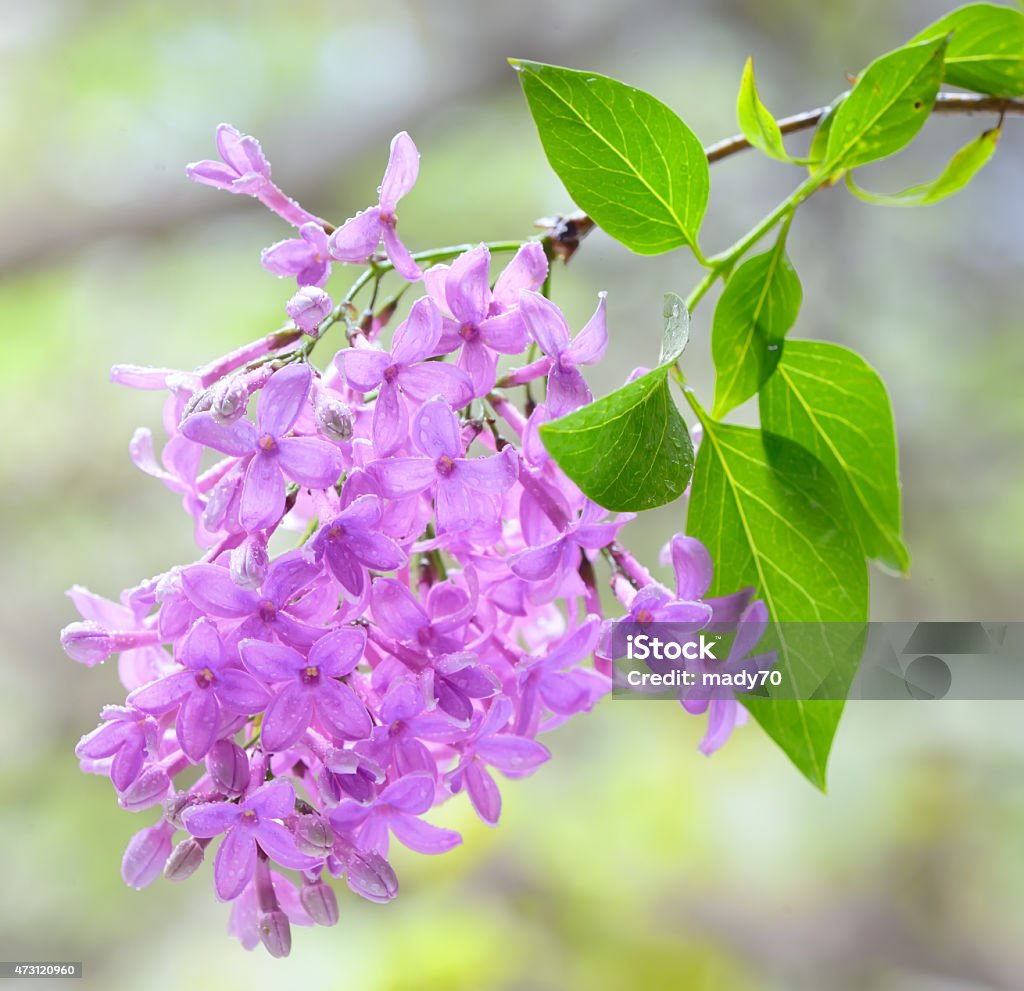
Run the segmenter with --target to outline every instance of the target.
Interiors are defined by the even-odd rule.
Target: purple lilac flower
[[[441,333],[441,314],[429,297],[423,297],[414,304],[407,319],[396,328],[390,352],[371,347],[354,347],[339,353],[339,362],[351,387],[364,393],[379,389],[373,408],[372,433],[375,451],[378,457],[389,456],[408,443],[409,418],[405,397],[419,404],[439,395],[454,408],[465,405],[473,395],[473,387],[465,373],[452,365],[426,360],[436,355]]]
[[[318,860],[297,850],[293,836],[280,821],[293,813],[295,798],[293,787],[285,781],[274,781],[256,790],[240,803],[214,802],[192,806],[183,813],[182,818],[185,828],[194,836],[207,839],[225,833],[215,858],[214,867],[215,888],[219,897],[226,902],[237,898],[252,878],[256,867],[257,845],[271,859],[283,866],[298,870],[312,869],[320,864]]]
[[[404,846],[426,854],[441,854],[461,843],[461,837],[457,832],[437,827],[418,818],[430,809],[434,802],[435,783],[428,775],[413,774],[401,778],[383,790],[377,798],[367,806],[352,802],[343,802],[330,812],[330,820],[336,831],[353,835],[360,849],[386,857],[389,846],[389,829]]]
[[[289,365],[273,374],[259,397],[256,425],[245,419],[228,426],[221,425],[209,413],[199,413],[187,419],[181,427],[184,435],[205,446],[242,459],[245,469],[240,508],[240,521],[248,532],[273,526],[283,514],[285,503],[285,475],[304,486],[322,489],[334,484],[342,470],[342,456],[335,446],[319,438],[288,436],[303,409],[310,389],[313,374],[307,364]]]
[[[248,670],[269,685],[280,685],[264,714],[261,729],[262,745],[269,751],[285,750],[296,743],[309,726],[315,714],[319,722],[336,742],[370,737],[372,725],[364,704],[348,685],[337,680],[351,673],[362,658],[366,637],[360,630],[342,629],[325,635],[312,646],[307,657],[287,646],[256,640],[243,640],[239,646],[242,660]]]
[[[571,339],[568,325],[559,308],[549,300],[537,293],[524,290],[520,292],[519,309],[522,320],[532,337],[552,360],[548,378],[546,405],[551,418],[558,418],[592,401],[593,396],[578,368],[582,364],[595,364],[604,356],[608,340],[605,310],[606,293],[601,292],[598,307],[591,319],[575,339]]]
[[[122,706],[105,706],[100,715],[104,722],[94,730],[83,737],[75,749],[76,756],[95,761],[112,758],[109,771],[111,780],[118,791],[124,791],[134,783],[142,771],[147,755],[157,751],[157,725],[149,715],[135,708]]]
[[[488,765],[510,775],[522,776],[531,772],[552,756],[546,747],[534,740],[504,731],[514,714],[514,707],[508,699],[498,699],[484,716],[477,716],[475,729],[468,740],[460,741],[461,760],[449,775],[447,780],[453,792],[467,791],[474,808],[485,823],[491,826],[497,825],[501,809],[501,796],[497,785],[488,770]]]
[[[257,140],[251,136],[242,134],[230,125],[222,123],[217,129],[216,142],[221,161],[205,160],[187,165],[186,174],[194,181],[233,193],[251,195],[288,222],[297,227],[309,222],[324,225],[323,221],[304,210],[271,182],[271,168]]]
[[[498,289],[492,295],[489,279],[490,254],[486,246],[481,245],[458,257],[449,268],[441,266],[434,267],[427,287],[445,315],[441,351],[448,352],[461,348],[457,366],[471,379],[474,397],[484,395],[494,386],[499,354],[518,354],[525,348],[527,333],[517,308],[501,308],[498,298],[507,300],[508,288],[501,286],[502,297],[496,298]],[[515,276],[532,286],[539,268],[536,253],[543,257],[543,250],[537,244],[535,251],[520,250],[525,254],[513,271]],[[543,272],[547,268],[545,258]]]
[[[399,200],[410,192],[417,179],[419,166],[419,153],[408,132],[402,131],[392,139],[389,159],[379,191],[379,203],[358,214],[331,235],[329,243],[330,256],[341,261],[362,263],[367,261],[383,240],[385,250],[396,271],[410,283],[422,278],[422,272],[396,233],[396,210]]]
[[[299,228],[299,237],[280,241],[263,250],[260,263],[269,271],[281,277],[294,276],[299,287],[322,287],[331,274],[330,258],[327,235],[321,225],[314,222],[307,222]]]
[[[332,313],[333,302],[330,296],[320,288],[305,284],[286,304],[286,311],[297,327],[310,336],[317,337],[321,323]]]
[[[269,568],[263,584],[256,590],[239,587],[232,581],[229,570],[218,565],[200,564],[192,565],[181,572],[182,587],[189,600],[208,615],[217,619],[243,621],[232,630],[230,638],[235,643],[244,638],[268,639],[276,638],[299,649],[307,649],[323,632],[309,625],[298,611],[297,593],[319,575],[320,569],[306,560],[301,551],[296,550],[279,556]]]
[[[246,672],[230,666],[220,637],[215,626],[207,620],[199,620],[182,641],[178,657],[184,669],[134,691],[128,698],[129,704],[144,712],[159,714],[177,709],[176,734],[183,752],[193,761],[199,761],[208,753],[218,736],[224,711],[247,715],[262,711],[270,700],[270,695],[262,685]]]
[[[776,651],[768,651],[750,657],[750,653],[760,641],[768,624],[768,611],[764,603],[759,600],[749,605],[741,615],[736,627],[736,635],[725,661],[708,662],[704,660],[688,662],[687,668],[696,673],[696,684],[692,687],[680,689],[680,702],[687,712],[696,715],[708,713],[707,731],[699,746],[701,752],[709,756],[725,743],[735,726],[744,724],[747,719],[747,711],[736,699],[734,689],[722,686],[704,687],[703,673],[713,671],[735,675],[743,671],[758,673],[769,670],[777,660]]]
[[[518,472],[518,461],[511,447],[495,455],[482,458],[465,458],[458,420],[444,399],[434,399],[423,405],[413,422],[412,441],[422,456],[400,457],[376,461],[371,468],[386,498],[400,498],[422,492],[432,494],[436,501],[437,533],[461,530],[496,522],[497,510],[493,496],[506,491],[515,483]]]
[[[395,541],[378,530],[382,520],[382,508],[380,499],[372,495],[364,495],[357,498],[319,529],[307,545],[307,554],[312,560],[324,562],[332,575],[347,592],[356,597],[361,595],[366,584],[368,568],[384,572],[393,571],[406,563],[407,556]]]

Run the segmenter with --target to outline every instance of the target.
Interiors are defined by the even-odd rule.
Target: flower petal
[[[202,412],[188,417],[181,426],[181,433],[190,440],[228,455],[243,456],[251,453],[256,446],[257,435],[252,423],[244,418],[226,426],[215,421],[210,413]]]
[[[459,459],[457,473],[459,479],[465,484],[479,491],[497,493],[506,491],[514,485],[518,476],[518,458],[513,447],[509,444],[500,453],[486,457],[470,459]]]
[[[216,893],[221,900],[229,901],[238,897],[252,878],[256,863],[256,849],[255,838],[251,829],[237,826],[228,831],[217,852],[214,864],[214,876]]]
[[[312,647],[308,656],[308,664],[319,668],[324,675],[331,678],[342,677],[350,673],[361,662],[366,644],[366,635],[362,630],[353,628],[343,628],[334,631],[320,638]]]
[[[482,820],[487,824],[493,826],[497,825],[500,815],[502,803],[500,791],[496,783],[487,770],[477,762],[473,761],[467,767],[465,773],[466,790],[475,809]]]
[[[519,311],[528,330],[544,352],[552,357],[557,357],[568,347],[570,340],[570,332],[564,316],[556,305],[538,293],[522,289],[519,296]]]
[[[328,244],[331,256],[336,260],[356,263],[364,263],[379,245],[383,225],[380,218],[380,207],[372,207],[350,219],[330,236]]]
[[[476,327],[486,318],[490,301],[489,274],[490,255],[487,246],[481,245],[459,256],[453,261],[447,276],[445,289],[449,310],[460,324]]]
[[[220,724],[220,708],[213,690],[197,688],[184,698],[178,713],[176,723],[177,738],[185,755],[193,762],[199,762],[209,751],[215,741]]]
[[[288,646],[250,639],[240,641],[239,652],[243,663],[248,670],[268,684],[294,680],[298,671],[305,665],[305,658],[297,651]]]
[[[262,786],[254,791],[243,803],[244,807],[257,813],[259,817],[267,819],[283,819],[294,812],[295,797],[294,788],[289,782],[278,779]]]
[[[406,776],[387,786],[381,793],[378,799],[379,806],[388,806],[401,812],[417,815],[427,811],[432,806],[435,795],[435,782],[426,774],[416,774]]]
[[[380,205],[385,211],[392,212],[401,198],[409,193],[417,180],[420,156],[415,144],[407,132],[401,131],[392,139],[388,161],[380,188]]]
[[[676,579],[676,589],[678,598],[692,601],[702,598],[710,586],[713,575],[713,564],[708,550],[697,538],[680,535],[673,536],[671,543],[671,557]]]
[[[375,452],[378,457],[387,457],[401,448],[408,441],[409,419],[405,403],[396,385],[391,382],[383,382],[374,405],[372,424],[372,434]]]
[[[607,348],[608,337],[605,303],[607,292],[600,292],[597,309],[586,325],[571,343],[566,353],[575,364],[595,364],[603,358]]]
[[[264,714],[261,729],[261,742],[266,750],[274,752],[285,750],[294,745],[302,736],[311,721],[313,710],[313,695],[295,683],[284,688],[269,704]]]
[[[440,399],[433,399],[423,405],[414,419],[412,427],[412,438],[417,447],[430,458],[436,460],[444,456],[454,459],[462,456],[462,440],[458,420],[447,403]]]
[[[531,771],[550,759],[550,753],[546,747],[534,740],[511,735],[499,735],[485,738],[477,742],[477,753],[482,759],[504,772],[519,773]]]
[[[210,838],[226,831],[236,823],[242,811],[237,804],[223,801],[195,805],[185,809],[181,816],[184,826],[191,835],[201,838]]]
[[[353,690],[348,686],[330,679],[321,683],[316,693],[315,706],[318,716],[331,737],[337,742],[366,739],[371,735],[372,723],[365,707]]]
[[[474,394],[475,390],[472,382],[463,370],[453,365],[437,361],[426,361],[403,367],[400,373],[399,382],[403,391],[412,399],[424,402],[436,396],[440,396],[454,408],[459,408],[467,404]]]
[[[564,547],[564,538],[558,538],[546,544],[523,551],[509,559],[509,566],[514,574],[526,581],[535,582],[544,580],[552,576],[558,568],[562,559]]]
[[[206,618],[197,621],[186,634],[179,649],[179,660],[187,667],[194,670],[208,668],[218,670],[224,663],[223,645],[215,625]]]
[[[228,569],[216,565],[196,564],[181,571],[182,587],[191,602],[209,615],[226,618],[238,618],[249,615],[256,609],[257,597],[253,592],[239,587],[231,579]]]
[[[257,422],[259,434],[268,434],[278,439],[289,431],[298,417],[307,398],[312,380],[312,370],[306,362],[288,365],[273,373],[261,392],[257,403]]]
[[[352,388],[365,393],[377,388],[383,379],[385,369],[395,362],[390,354],[375,347],[352,347],[339,352],[337,363]]]
[[[420,853],[431,855],[445,853],[461,843],[462,839],[461,835],[454,831],[438,827],[410,815],[399,814],[391,817],[389,825],[396,838],[405,846]]]
[[[310,870],[323,864],[323,859],[310,856],[301,852],[296,846],[293,834],[283,824],[270,820],[263,819],[256,828],[255,833],[256,840],[269,858],[282,866],[297,870]]]
[[[382,238],[385,250],[397,273],[408,282],[417,282],[422,276],[422,272],[403,242],[399,239],[393,226],[385,224],[382,229]]]
[[[370,469],[384,496],[392,500],[419,493],[436,482],[437,474],[435,463],[428,457],[393,457],[383,460],[374,462]]]
[[[340,450],[328,441],[313,437],[289,437],[279,440],[279,463],[288,476],[301,485],[314,489],[327,489],[334,485],[343,471],[343,458]]]
[[[272,273],[282,277],[295,275],[307,267],[315,256],[315,251],[306,240],[299,238],[292,238],[277,242],[263,250],[261,254],[261,263],[263,267]]]
[[[265,688],[254,678],[246,672],[235,669],[228,669],[218,673],[216,681],[216,695],[222,706],[232,712],[243,714],[252,714],[263,710],[272,698]]]
[[[542,246],[539,241],[529,241],[521,247],[511,261],[498,277],[493,292],[493,299],[504,311],[518,306],[520,289],[539,291],[548,273],[548,262]]]
[[[395,330],[392,342],[392,355],[396,364],[405,365],[423,360],[436,354],[436,347],[441,335],[442,325],[441,314],[437,306],[429,296],[423,296],[412,305],[408,316]]]
[[[239,518],[243,527],[250,533],[274,526],[283,515],[285,506],[285,482],[276,458],[262,453],[253,456],[246,470],[240,503]]]
[[[194,674],[190,671],[180,671],[137,689],[129,695],[128,700],[134,707],[148,713],[157,714],[168,711],[180,703],[181,699],[197,687]]]

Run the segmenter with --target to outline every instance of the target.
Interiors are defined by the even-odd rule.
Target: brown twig
[[[950,115],[984,113],[998,113],[1000,124],[1007,114],[1024,114],[1024,99],[1004,98],[980,95],[948,93],[939,93],[931,112],[942,115]],[[580,243],[595,224],[585,213],[578,212],[537,221],[537,226],[545,228],[546,236],[554,254],[566,262],[578,248]],[[831,108],[824,106],[777,120],[783,135],[811,129],[819,123]],[[736,135],[705,147],[705,153],[710,164],[752,147],[750,143],[743,135]]]

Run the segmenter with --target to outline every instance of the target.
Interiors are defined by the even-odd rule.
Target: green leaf
[[[989,3],[974,3],[953,11],[921,32],[913,41],[922,41],[946,36],[953,31],[945,57],[946,64],[945,81],[949,84],[995,96],[1015,97],[1024,95],[1024,12],[1018,9]]]
[[[830,130],[825,156],[825,166],[850,168],[886,157],[901,149],[912,140],[929,116],[943,77],[943,56],[946,46],[945,36],[895,50],[877,59],[866,69],[837,111]]]
[[[940,201],[964,188],[993,155],[1000,136],[1000,128],[994,128],[981,134],[957,152],[940,175],[930,182],[911,187],[895,194],[882,194],[870,192],[856,185],[851,174],[847,173],[846,179],[848,187],[855,196],[869,203],[899,207],[927,205]]]
[[[698,253],[697,237],[707,204],[709,188],[708,162],[699,140],[671,109],[645,92],[601,75],[527,61],[509,60],[517,71],[548,160],[573,199],[602,229],[639,254],[658,254],[688,244]]]
[[[727,594],[749,584],[763,600],[774,623],[808,622],[801,643],[790,643],[782,627],[773,628],[779,655],[777,665],[787,683],[805,683],[822,669],[831,672],[830,698],[844,697],[860,657],[854,650],[830,657],[808,648],[807,639],[819,641],[821,651],[832,651],[834,638],[812,624],[865,622],[867,616],[868,588],[866,564],[857,541],[848,537],[851,525],[841,496],[830,473],[817,458],[792,441],[755,429],[723,424],[700,413],[703,431],[689,504],[687,529],[707,546],[716,567],[710,595]],[[827,761],[844,702],[830,701],[743,699],[752,714],[807,778],[824,790]],[[845,685],[838,693],[835,678],[837,671]]]
[[[773,371],[780,355],[780,343],[795,321],[802,299],[802,288],[798,277],[785,252],[785,227],[771,250],[748,259],[733,273],[726,285],[715,309],[712,326],[712,354],[716,369],[716,381],[713,414],[717,419],[755,394]]]
[[[664,297],[664,327],[659,366],[673,363],[681,356],[689,340],[689,312],[683,299],[673,292],[665,292]]]
[[[750,144],[772,158],[788,163],[792,161],[785,148],[779,126],[774,116],[769,112],[760,99],[755,82],[752,58],[748,58],[743,70],[737,104],[737,118],[741,132]]]
[[[838,485],[865,554],[905,573],[910,560],[901,538],[901,507],[895,429],[887,391],[879,375],[858,354],[833,343],[796,340],[788,342],[776,369],[760,393],[761,427],[803,445],[830,469]]]
[[[838,110],[847,94],[843,94],[838,97],[827,109],[819,121],[808,150],[808,172],[813,175],[820,171],[824,161],[830,134]],[[832,182],[841,175],[841,171],[833,176]]]
[[[649,509],[671,502],[685,490],[693,473],[694,454],[689,432],[668,390],[668,367],[662,365],[608,395],[565,416],[541,426],[540,435],[549,454],[591,500],[612,511],[632,511]]]

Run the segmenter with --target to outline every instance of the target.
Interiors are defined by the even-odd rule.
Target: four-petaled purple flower
[[[285,505],[285,475],[302,485],[323,490],[336,482],[342,470],[342,454],[336,446],[320,438],[288,436],[304,407],[312,380],[312,371],[307,364],[293,364],[275,372],[264,387],[258,401],[256,426],[244,418],[227,426],[217,422],[211,413],[198,413],[186,419],[181,428],[184,436],[215,450],[244,459],[244,478],[239,512],[241,525],[249,532],[273,526],[283,516]]]
[[[270,859],[287,868],[306,870],[319,866],[321,861],[298,850],[293,836],[281,821],[293,813],[295,802],[294,788],[286,781],[273,781],[254,791],[240,803],[218,802],[199,804],[186,809],[182,814],[182,820],[189,833],[198,838],[212,838],[225,832],[214,862],[215,889],[221,900],[228,901],[237,898],[253,877],[257,860],[257,845]]]
[[[349,686],[337,680],[351,673],[361,660],[366,640],[365,633],[351,628],[334,631],[319,639],[311,648],[307,658],[290,647],[257,640],[243,640],[239,646],[242,660],[248,670],[270,685],[287,684],[277,691],[264,713],[261,729],[261,740],[265,750],[277,752],[293,746],[309,726],[315,713],[320,723],[336,742],[368,738],[373,725],[364,705]]]
[[[135,690],[128,697],[129,704],[144,712],[161,714],[177,707],[176,734],[182,750],[191,761],[201,760],[210,750],[218,736],[224,712],[249,715],[263,710],[271,699],[267,690],[247,672],[230,666],[221,639],[212,623],[204,619],[198,621],[183,639],[178,658],[185,669]]]
[[[584,364],[595,364],[604,356],[608,341],[605,308],[606,293],[601,293],[597,310],[575,339],[571,339],[569,327],[560,309],[538,293],[522,290],[519,299],[519,313],[530,334],[552,361],[548,377],[546,405],[551,418],[558,418],[592,401],[593,396],[577,366]]]
[[[386,858],[389,847],[389,829],[406,847],[425,854],[441,854],[461,843],[461,836],[456,832],[435,826],[418,818],[430,809],[434,802],[435,784],[429,775],[413,774],[399,779],[386,787],[368,806],[349,801],[342,802],[328,815],[335,830],[352,835],[360,849],[374,852]]]
[[[330,255],[337,260],[358,263],[366,262],[375,251],[382,240],[387,254],[397,272],[410,283],[421,279],[422,272],[396,233],[396,210],[399,200],[411,190],[417,180],[419,165],[419,153],[408,132],[402,131],[391,142],[390,155],[379,191],[379,203],[358,214],[331,235],[329,242]]]
[[[429,279],[428,288],[442,310],[452,315],[445,318],[440,350],[451,352],[461,347],[458,364],[471,379],[474,397],[484,395],[493,387],[499,354],[518,354],[525,348],[527,333],[517,308],[502,308],[495,298],[499,286],[492,295],[489,279],[490,254],[486,246],[480,245],[456,259],[449,269],[439,266],[431,270],[435,275]],[[514,272],[531,284],[532,252]]]
[[[270,639],[274,637],[299,649],[307,649],[323,632],[306,624],[297,611],[296,594],[319,575],[320,568],[305,559],[300,549],[279,556],[270,567],[259,589],[242,588],[232,580],[229,570],[217,565],[197,564],[184,569],[181,574],[182,587],[189,600],[206,614],[219,619],[244,621],[232,630],[230,641],[235,643],[244,638]]]
[[[392,571],[406,564],[407,556],[393,539],[380,532],[382,508],[380,499],[372,495],[364,495],[357,498],[317,531],[307,545],[306,554],[315,561],[323,561],[332,575],[346,591],[357,597],[362,594],[366,583],[367,570]]]
[[[441,314],[430,297],[423,297],[414,304],[407,319],[396,328],[390,353],[374,347],[353,347],[339,353],[339,362],[350,385],[363,393],[379,388],[373,411],[372,432],[375,452],[379,458],[392,454],[408,442],[409,416],[403,396],[420,403],[439,395],[455,408],[465,405],[473,397],[473,385],[463,371],[449,364],[426,360],[436,355],[442,328]]]
[[[400,498],[422,492],[434,494],[438,533],[464,530],[496,522],[497,510],[494,498],[512,487],[518,477],[518,461],[514,448],[507,447],[497,454],[481,458],[465,458],[459,423],[448,404],[443,399],[434,399],[424,405],[413,420],[412,441],[422,456],[398,457],[374,462],[370,469],[387,498]]]
[[[101,713],[103,723],[81,739],[74,752],[81,759],[95,761],[113,758],[109,771],[111,780],[118,791],[124,791],[132,785],[142,771],[147,754],[156,752],[157,730],[156,723],[149,715],[135,708],[111,705],[104,707]]]
[[[294,276],[298,285],[322,287],[329,277],[331,269],[327,235],[321,226],[314,222],[307,222],[299,228],[299,237],[280,241],[263,250],[260,263],[269,271],[281,277]]]

